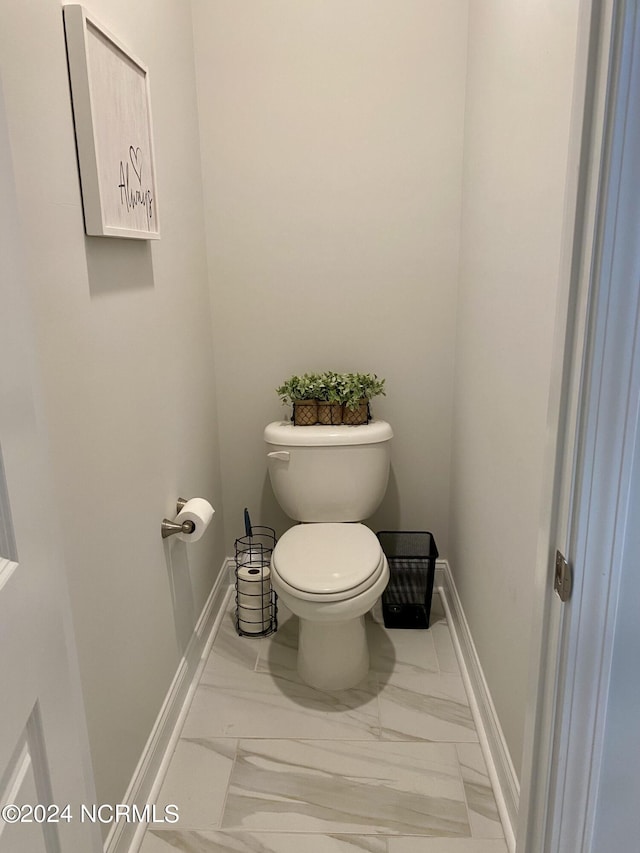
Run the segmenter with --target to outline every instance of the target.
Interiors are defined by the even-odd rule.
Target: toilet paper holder
[[[181,523],[176,523],[164,517],[161,524],[161,535],[163,539],[179,533],[189,534],[193,533],[195,526],[194,522],[190,520],[186,520]],[[182,498],[177,498],[176,511],[178,515],[188,501]]]

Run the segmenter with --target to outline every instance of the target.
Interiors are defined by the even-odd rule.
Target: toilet
[[[391,426],[384,421],[374,420],[364,426],[295,426],[287,421],[270,423],[264,432],[269,474],[275,496],[285,513],[299,524],[286,531],[276,544],[271,561],[271,582],[282,602],[299,617],[298,672],[305,683],[320,690],[339,690],[353,687],[365,678],[369,670],[369,657],[364,617],[383,592],[389,580],[388,564],[375,534],[361,522],[372,515],[384,497],[389,477]]]

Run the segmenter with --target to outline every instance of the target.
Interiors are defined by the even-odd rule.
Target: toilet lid
[[[350,592],[357,594],[361,587],[367,588],[371,579],[379,574],[384,562],[384,557],[378,539],[370,529],[360,523],[315,523],[299,525],[290,529],[280,538],[272,555],[272,566],[283,581],[291,587],[309,595],[324,596]]]

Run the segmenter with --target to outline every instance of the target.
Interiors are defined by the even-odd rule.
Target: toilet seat
[[[339,601],[351,598],[370,588],[382,574],[385,564],[385,558],[378,539],[370,529],[359,523],[317,523],[299,525],[287,531],[278,542],[272,556],[271,571],[277,576],[276,583],[296,597],[310,601]]]

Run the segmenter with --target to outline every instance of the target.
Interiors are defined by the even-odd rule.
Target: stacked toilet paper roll
[[[272,619],[271,604],[271,591],[270,568],[257,560],[249,560],[237,568],[237,615],[241,631],[247,633],[262,633],[270,628]]]

